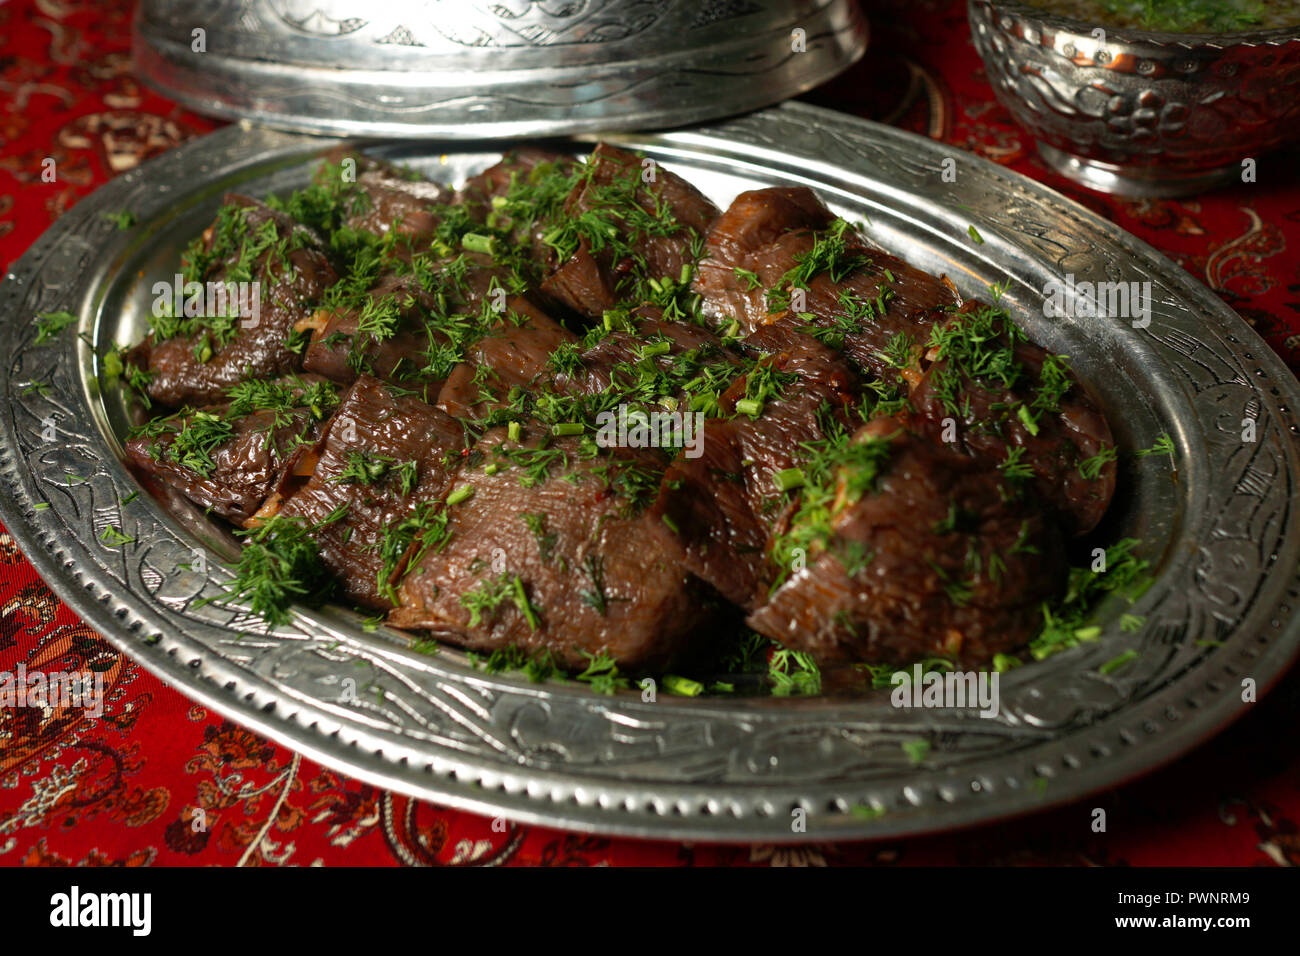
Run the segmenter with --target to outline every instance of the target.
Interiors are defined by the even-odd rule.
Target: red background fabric
[[[487,819],[378,790],[300,757],[199,707],[118,652],[62,605],[0,528],[0,671],[93,669],[104,673],[108,702],[102,718],[25,708],[0,713],[0,864],[65,865],[657,865],[1016,864],[1273,866],[1300,863],[1300,671],[1294,671],[1241,721],[1199,751],[1135,783],[1065,808],[982,828],[921,839],[803,847],[682,845],[611,839],[528,826],[495,832]],[[1300,363],[1300,191],[1294,154],[1263,158],[1258,182],[1179,201],[1125,201],[1093,195],[1052,175],[1034,158],[1032,141],[995,102],[968,35],[962,0],[867,0],[874,37],[864,63],[808,97],[816,102],[927,134],[1046,182],[1161,249],[1235,308],[1295,370]],[[0,262],[7,269],[63,211],[110,178],[217,125],[143,88],[132,76],[129,49],[130,4],[119,0],[20,0],[0,6]],[[1108,832],[1091,832],[1093,807],[1107,809]],[[57,161],[58,182],[41,182],[42,159]]]

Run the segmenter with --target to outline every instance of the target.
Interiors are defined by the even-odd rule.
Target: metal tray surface
[[[120,390],[103,379],[103,354],[141,337],[154,281],[174,274],[183,244],[205,227],[228,189],[260,194],[300,186],[333,140],[231,127],[177,149],[107,184],[61,217],[0,282],[0,332],[8,344],[0,378],[0,516],[46,580],[94,627],[153,672],[205,705],[310,757],[370,782],[473,811],[585,831],[689,840],[823,841],[916,834],[1029,812],[1117,784],[1189,750],[1244,712],[1243,680],[1265,691],[1297,655],[1300,548],[1296,495],[1300,386],[1261,339],[1204,287],[1154,250],[1043,186],[978,158],[907,133],[801,104],[786,104],[723,124],[695,130],[607,137],[678,170],[721,205],[755,184],[808,184],[881,244],[973,295],[1009,279],[1004,301],[1033,337],[1070,358],[1110,413],[1121,452],[1121,491],[1098,539],[1141,538],[1156,580],[1132,608],[1120,602],[1099,609],[1100,640],[1002,675],[1000,715],[984,720],[972,710],[896,710],[885,690],[865,699],[643,699],[635,692],[605,698],[578,684],[542,684],[474,670],[454,649],[421,656],[393,631],[367,632],[350,611],[304,609],[275,631],[237,607],[199,602],[221,593],[232,539],[191,506],[172,513],[139,489],[120,458],[128,414]],[[1153,306],[1148,328],[1117,318],[1047,319],[1043,307],[1045,284],[1070,274],[1078,281],[1150,281]],[[386,142],[365,148],[453,183],[496,160],[500,144]],[[67,309],[79,322],[38,347],[33,315]],[[1163,433],[1173,437],[1175,456],[1134,456]],[[1098,667],[1130,648],[1141,653],[1129,666],[1106,675]],[[123,232],[104,216],[132,210],[140,224]],[[134,540],[117,548],[100,537],[110,524]],[[1136,634],[1118,627],[1125,610],[1147,618]],[[194,570],[195,548],[206,549],[206,572]],[[909,744],[918,738],[930,745],[920,762]],[[586,152],[587,139],[550,144]]]

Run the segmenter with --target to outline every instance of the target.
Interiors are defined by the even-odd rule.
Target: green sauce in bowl
[[[1266,30],[1300,25],[1300,5],[1292,0],[1028,0],[1032,5],[1056,14],[1105,26],[1167,32],[1215,33]]]

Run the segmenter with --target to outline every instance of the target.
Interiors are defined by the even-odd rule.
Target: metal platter
[[[1135,606],[1102,606],[1099,640],[1002,675],[1000,715],[986,720],[969,711],[895,709],[883,691],[865,699],[643,699],[635,692],[604,698],[577,684],[535,684],[476,671],[455,650],[424,657],[395,633],[369,632],[347,611],[305,609],[274,633],[240,609],[200,601],[220,593],[230,541],[194,508],[173,515],[139,490],[120,460],[127,415],[122,394],[103,378],[102,355],[141,336],[153,281],[173,275],[183,243],[207,225],[227,189],[261,194],[302,185],[331,140],[231,127],[189,144],[113,181],[63,215],[0,283],[0,333],[9,344],[0,379],[0,516],[40,573],[93,627],[164,680],[217,711],[312,758],[370,782],[478,812],[585,831],[692,840],[830,841],[933,831],[1032,811],[1113,785],[1162,764],[1208,738],[1244,711],[1243,680],[1265,692],[1300,649],[1300,514],[1296,511],[1300,386],[1263,342],[1204,287],[1149,247],[1044,187],[978,158],[913,135],[800,104],[788,104],[706,129],[613,137],[678,171],[721,204],[755,184],[808,184],[881,244],[972,294],[1009,280],[1004,301],[1033,338],[1070,358],[1108,410],[1121,451],[1121,492],[1098,538],[1138,537],[1156,579]],[[1150,325],[1115,318],[1047,319],[1043,310],[1044,285],[1070,274],[1078,281],[1150,282]],[[386,143],[366,147],[452,183],[495,160],[496,144]],[[70,310],[79,322],[37,346],[34,314]],[[1174,455],[1134,456],[1163,433],[1173,438]],[[1099,666],[1130,648],[1140,656],[1108,675]],[[133,211],[139,224],[123,232],[104,216]],[[1146,619],[1134,634],[1118,626],[1125,610]],[[120,545],[102,539],[110,524],[132,540]],[[930,744],[919,762],[910,740]],[[586,140],[557,143],[583,153]]]

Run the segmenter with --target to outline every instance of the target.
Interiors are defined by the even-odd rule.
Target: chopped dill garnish
[[[630,685],[628,678],[622,676],[615,660],[603,652],[596,654],[584,651],[583,655],[587,658],[588,664],[584,671],[574,676],[576,680],[589,684],[594,692],[613,696],[618,690],[628,689]]]
[[[542,561],[546,563],[551,561],[558,536],[554,533],[547,531],[545,514],[538,514],[525,513],[520,516],[533,535],[538,547],[539,555]]]
[[[1174,456],[1176,449],[1172,438],[1167,432],[1162,432],[1151,447],[1135,450],[1136,457],[1146,457],[1155,454],[1161,454],[1170,456]]]
[[[765,295],[768,313],[776,313],[790,308],[792,289],[807,288],[814,278],[825,273],[832,283],[840,283],[856,270],[869,264],[867,256],[857,251],[850,251],[849,241],[844,235],[851,227],[846,220],[837,218],[824,230],[817,234],[811,248],[794,256],[796,265],[782,275],[773,288]]]
[[[854,441],[845,429],[837,426],[829,431],[826,439],[802,446],[809,456],[801,471],[802,482],[798,507],[790,519],[787,530],[774,539],[771,551],[772,559],[781,572],[773,585],[773,590],[788,577],[799,557],[808,563],[832,541],[834,518],[871,490],[890,457],[890,441],[882,437]]]
[[[1120,617],[1120,626],[1122,632],[1131,633],[1141,630],[1147,620],[1144,616],[1125,613]]]
[[[1190,32],[1226,32],[1246,30],[1264,24],[1269,13],[1269,6],[1260,0],[1095,0],[1100,8],[1098,15],[1109,14],[1116,18],[1114,23],[1105,25],[1130,26],[1157,31]]]
[[[128,230],[136,225],[138,221],[136,214],[130,211],[124,210],[115,213],[109,212],[103,213],[103,218],[108,221],[113,223],[118,229],[123,231]]]
[[[229,388],[226,393],[229,403],[227,417],[242,417],[263,411],[274,412],[277,428],[290,424],[292,411],[306,408],[315,420],[323,420],[339,401],[337,386],[326,381],[308,382],[294,375],[282,380],[268,380],[248,379]]]
[[[112,525],[108,525],[104,529],[100,536],[100,540],[106,542],[109,547],[115,548],[126,544],[133,543],[136,539],[127,535]]]
[[[36,318],[37,335],[34,345],[43,345],[53,339],[56,334],[77,321],[77,316],[67,311],[60,311],[49,313],[39,313]]]
[[[1012,446],[1008,445],[1005,459],[997,465],[1008,480],[1015,482],[1023,482],[1033,478],[1035,473],[1031,464],[1023,460],[1026,450],[1023,446]]]
[[[1042,607],[1044,622],[1042,630],[1030,643],[1029,650],[1033,659],[1040,660],[1058,652],[1097,639],[1101,629],[1085,623],[1093,606],[1107,594],[1117,594],[1131,602],[1136,601],[1150,584],[1149,563],[1134,552],[1140,543],[1135,539],[1125,538],[1105,550],[1105,571],[1093,572],[1089,566],[1070,568],[1066,593],[1061,598]]]
[[[470,662],[476,668],[489,673],[516,672],[521,673],[532,683],[543,683],[563,673],[550,651],[546,650],[532,654],[525,652],[516,645],[512,644],[504,648],[495,650],[484,660],[473,654],[469,655]]]
[[[746,291],[756,291],[762,287],[762,281],[756,272],[739,267],[733,267],[733,273],[736,278],[745,284]]]
[[[417,566],[426,553],[440,549],[448,539],[448,516],[438,501],[419,503],[410,513],[398,520],[389,521],[382,529],[377,547],[381,563],[377,576],[377,591],[391,602],[397,603],[396,587],[400,582],[393,579],[402,560],[412,551],[406,564],[407,571]]]
[[[1098,669],[1099,673],[1104,675],[1108,675],[1122,668],[1140,656],[1137,651],[1130,649],[1102,664]]]
[[[915,765],[921,764],[930,753],[932,746],[928,739],[920,738],[901,741],[900,746],[910,764]]]
[[[364,452],[347,452],[344,462],[344,468],[329,480],[337,483],[371,485],[375,484],[381,480],[395,463],[393,458],[385,456],[372,456]]]
[[[1110,445],[1103,445],[1097,454],[1081,461],[1078,466],[1079,473],[1083,478],[1091,480],[1099,477],[1106,464],[1113,462],[1117,459],[1117,449]]]
[[[209,477],[215,469],[215,464],[210,454],[232,437],[235,432],[231,424],[215,413],[195,410],[174,433],[171,441],[162,453],[169,459],[178,463],[202,477]]]
[[[503,575],[497,578],[484,580],[474,587],[463,592],[460,597],[460,603],[470,611],[469,626],[478,626],[482,621],[485,614],[492,614],[500,604],[510,597],[512,583]]]
[[[771,686],[771,696],[806,696],[819,694],[822,686],[820,670],[812,656],[808,653],[780,648],[772,652],[768,664],[768,676]]]
[[[253,528],[236,532],[246,539],[235,568],[235,578],[228,586],[225,602],[246,600],[250,610],[275,627],[289,621],[289,605],[296,600],[316,605],[333,593],[334,581],[323,561],[313,534],[317,529],[342,518],[343,510],[339,509],[315,525],[304,520],[277,514]]]

